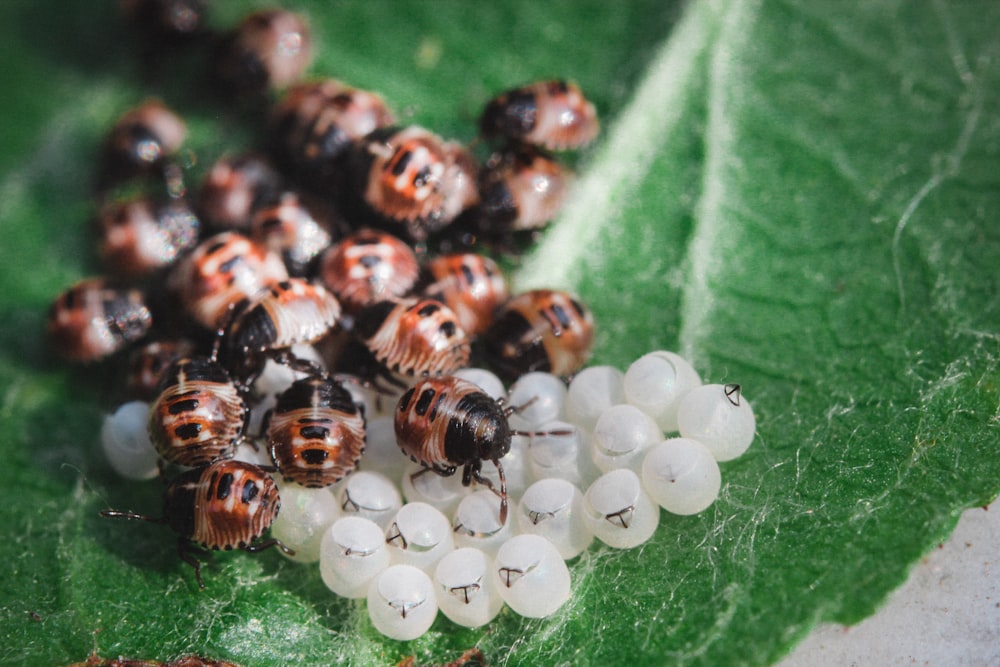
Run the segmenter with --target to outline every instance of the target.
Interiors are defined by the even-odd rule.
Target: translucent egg
[[[631,470],[622,468],[610,471],[599,478],[590,486],[584,495],[587,522],[596,537],[609,546],[617,548],[632,548],[646,542],[654,533],[659,523],[660,509],[643,489],[638,475]]]
[[[431,572],[439,560],[454,548],[452,528],[446,516],[432,506],[421,502],[409,502],[398,510],[394,519],[385,533],[385,539],[389,548],[391,563],[396,564],[406,564]]]
[[[436,566],[434,579],[437,589],[438,608],[452,621],[464,627],[479,627],[493,620],[497,615],[504,604],[491,571],[492,560],[484,553],[478,549],[466,547],[456,549],[443,557]]]
[[[750,403],[742,396],[740,386],[735,384],[709,384],[692,391],[681,401],[678,416],[680,433],[683,437],[695,439],[704,444],[712,453],[718,461],[727,461],[737,458],[747,450],[754,438],[756,422]]]
[[[562,419],[564,414],[567,391],[565,383],[557,376],[542,372],[531,372],[521,376],[510,387],[507,400],[508,405],[516,409],[509,419],[512,428],[520,430],[531,430],[547,422]]]
[[[253,389],[255,395],[260,396],[274,395],[282,392],[286,389],[296,380],[308,376],[305,372],[294,370],[287,364],[268,359],[265,363],[264,368],[254,382]],[[322,358],[312,345],[304,344],[298,344],[291,347],[291,354],[296,358],[311,362],[322,368],[324,367]]]
[[[239,443],[232,459],[269,468],[274,465],[265,442],[261,439],[256,439],[248,438]]]
[[[518,503],[516,516],[520,532],[541,535],[550,541],[557,549],[564,560],[568,560],[582,553],[593,541],[593,533],[584,516],[583,495],[578,487],[563,479],[551,478],[538,480],[526,490]]]
[[[625,402],[624,386],[624,374],[618,369],[611,366],[593,366],[585,368],[575,375],[569,385],[566,402],[566,411],[567,419],[588,431],[592,431],[601,413],[612,406]]]
[[[604,411],[598,420],[593,433],[591,448],[592,457],[597,468],[604,472],[619,468],[639,469],[643,457],[648,449],[663,439],[663,432],[652,418],[633,405],[621,404],[612,407]]]
[[[593,466],[589,462],[589,447],[586,434],[573,424],[562,421],[551,421],[540,426],[538,432],[530,437],[530,445],[528,450],[531,473],[534,479],[561,478],[581,486],[585,484]]]
[[[132,401],[119,406],[115,412],[105,417],[102,425],[101,436],[102,449],[109,464],[119,475],[128,479],[139,480],[151,479],[158,475],[157,463],[159,456],[150,439],[148,428],[150,407],[148,403],[141,401]]]
[[[462,474],[460,469],[456,474],[448,476],[442,476],[423,466],[407,459],[407,463],[400,478],[403,495],[407,502],[421,502],[431,505],[447,515],[453,514],[460,501],[471,492],[469,487],[462,486]]]
[[[389,567],[383,571],[370,583],[367,595],[367,605],[369,617],[377,630],[389,638],[401,641],[416,639],[425,633],[433,623],[438,610],[434,587],[428,575],[420,569],[409,565],[397,564]]]
[[[688,361],[675,353],[667,351],[655,351],[642,356],[629,367],[625,374],[623,387],[627,402],[639,408],[654,419],[665,434],[678,430],[677,414],[680,401],[687,393],[701,384],[700,377]]]
[[[365,597],[371,580],[390,565],[390,558],[383,529],[371,520],[355,516],[339,518],[323,535],[320,544],[320,571],[323,581],[330,590],[342,597],[356,599]]]
[[[718,497],[721,485],[721,475],[718,463],[706,446],[695,440],[684,438],[671,438],[655,446],[647,453],[642,466],[642,479],[644,488],[653,500],[670,513],[682,515],[696,514],[709,507]]]
[[[467,367],[455,371],[453,375],[477,385],[483,392],[495,399],[501,398],[506,396],[506,390],[503,383],[497,375],[486,369],[475,367]]]
[[[500,499],[493,491],[481,490],[464,497],[456,509],[453,524],[455,547],[474,547],[493,557],[500,545],[514,534],[514,521],[509,513],[505,524],[501,524],[499,519]]]
[[[281,508],[271,527],[271,535],[281,541],[286,546],[295,551],[295,556],[288,556],[297,562],[312,563],[319,561],[321,540],[328,528],[340,517],[341,511],[335,498],[328,488],[311,489],[302,487],[295,483],[279,483]]]
[[[346,516],[354,513],[358,516],[370,519],[381,526],[383,530],[388,527],[396,513],[402,506],[402,498],[399,491],[393,482],[383,474],[369,471],[357,471],[348,476],[337,494],[341,509]]]
[[[571,596],[571,580],[567,566],[554,545],[542,536],[533,534],[523,534],[511,538],[501,546],[494,561],[493,574],[501,597],[513,611],[525,617],[541,618],[553,615]]]
[[[393,416],[377,416],[368,419],[366,427],[366,445],[364,454],[360,464],[364,470],[381,473],[391,480],[400,480],[409,460],[401,451],[396,439]]]

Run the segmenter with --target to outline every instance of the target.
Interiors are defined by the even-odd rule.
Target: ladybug
[[[253,241],[269,248],[281,256],[290,276],[301,277],[308,275],[317,259],[331,244],[331,234],[324,225],[320,223],[310,210],[303,202],[299,195],[293,192],[285,192],[275,202],[260,207],[254,214],[250,224],[250,237]]]
[[[206,466],[182,472],[168,483],[164,492],[162,517],[157,518],[126,511],[105,510],[100,513],[104,517],[140,520],[167,525],[179,535],[178,552],[180,558],[193,567],[199,588],[204,589],[200,563],[194,555],[205,550],[229,550],[238,549],[253,553],[275,546],[290,556],[295,553],[275,538],[257,541],[277,517],[280,507],[279,491],[270,475],[258,466],[237,460],[221,460]]]
[[[101,151],[101,162],[98,189],[104,191],[124,181],[134,178],[162,173],[166,160],[178,152],[186,137],[186,125],[178,115],[157,99],[150,99],[125,112],[116,122],[105,138]]]
[[[272,460],[284,479],[309,488],[319,488],[332,485],[354,470],[365,448],[366,438],[366,423],[363,410],[354,401],[349,391],[331,377],[323,375],[303,378],[296,381],[279,395],[271,416],[267,434]]]
[[[451,476],[462,466],[462,484],[468,486],[474,481],[493,489],[492,482],[481,475],[482,461],[490,461],[496,466],[500,482],[500,522],[505,524],[507,512],[507,491],[504,471],[500,460],[510,451],[512,435],[518,433],[509,428],[508,417],[516,410],[491,397],[474,384],[451,375],[420,380],[400,397],[394,416],[394,426],[397,442],[405,455],[428,470],[442,476]]]
[[[455,142],[448,142],[418,125],[403,128],[389,127],[374,131],[352,150],[352,171],[356,179],[353,191],[361,195],[365,206],[377,215],[404,226],[408,234],[419,241],[447,226],[463,211],[478,201],[475,183],[476,168],[471,156]]]
[[[550,80],[537,82],[504,92],[488,102],[484,109],[480,122],[481,133],[487,138],[502,137],[515,142],[530,144],[551,150],[561,150],[578,148],[592,142],[599,130],[599,124],[593,104],[586,99],[577,85],[561,80]]]
[[[381,301],[366,308],[358,315],[353,332],[360,338],[382,368],[390,372],[412,377],[424,377],[445,375],[466,366],[470,355],[470,343],[454,312],[444,304],[432,299],[407,298],[397,302]]]
[[[419,277],[419,265],[414,252],[408,244],[388,233],[365,228],[351,234],[329,249],[322,258],[319,273],[324,284],[334,292],[347,312],[355,313],[364,307],[376,302],[401,297],[410,292]]]
[[[47,320],[47,331],[51,346],[57,354],[70,361],[91,362],[106,358],[144,337],[152,327],[153,319],[142,291],[138,289],[115,287],[104,278],[96,277],[79,281],[59,295],[50,307]]]
[[[281,162],[297,173],[310,185],[321,187],[328,185],[340,169],[340,160],[352,145],[377,129],[391,125],[394,121],[393,115],[381,97],[375,93],[349,87],[333,78],[296,84],[289,89],[273,109],[270,120],[270,132],[273,150]]]
[[[195,350],[195,343],[186,339],[154,340],[133,350],[129,356],[126,374],[126,386],[129,395],[138,399],[150,401],[156,398],[165,374],[175,361],[192,355]]]
[[[155,448],[164,460],[184,466],[201,466],[218,460],[232,458],[239,443],[243,438],[249,410],[241,393],[224,367],[211,357],[187,357],[174,362],[164,374],[159,394],[150,407],[149,434]]]
[[[263,95],[269,91],[284,89],[298,80],[312,60],[312,42],[308,26],[302,17],[290,11],[279,9],[269,9],[255,12],[246,16],[232,33],[222,40],[215,62],[215,73],[222,85],[238,95],[250,96]]]
[[[507,282],[497,263],[488,257],[473,253],[464,253],[438,256],[428,262],[425,268],[424,285],[420,292],[426,297],[440,301],[448,306],[455,314],[461,327],[471,336],[477,336],[490,326],[497,308],[508,300],[509,294]]]
[[[223,156],[214,163],[202,183],[198,204],[199,213],[206,223],[218,231],[232,230],[245,232],[249,230],[252,217],[256,209],[268,202],[274,201],[283,190],[283,178],[266,157],[255,153],[245,153],[234,156]]]
[[[303,361],[296,366],[296,360],[286,351],[294,345],[315,343],[331,331],[340,318],[341,308],[336,298],[322,286],[311,284],[303,279],[291,278],[262,290],[255,298],[246,300],[234,308],[232,321],[225,329],[221,341],[223,360],[227,367],[239,369],[239,373],[252,377],[257,374],[267,356],[275,356],[294,366],[296,370],[314,370],[312,362]]]
[[[172,263],[182,254],[196,245],[200,228],[199,220],[181,199],[173,199],[156,201],[144,195],[127,199],[108,202],[99,211],[97,221],[100,231],[99,254],[104,265],[118,276],[134,279],[144,277]]]
[[[168,285],[179,297],[185,311],[197,322],[208,329],[217,330],[229,315],[235,305],[258,294],[266,286],[288,279],[288,273],[279,256],[241,234],[233,232],[223,232],[205,240],[174,266],[168,278]]]
[[[551,156],[539,150],[527,146],[498,152],[492,155],[479,175],[478,183],[480,202],[476,209],[478,227],[485,233],[493,234],[516,231],[541,229],[557,215],[563,205],[571,178],[567,170]]]
[[[562,376],[570,375],[582,367],[589,355],[593,338],[593,319],[589,310],[575,297],[563,291],[541,289],[523,293],[512,298],[500,308],[492,325],[482,337],[487,358],[499,374],[510,379],[532,371],[543,371]]]

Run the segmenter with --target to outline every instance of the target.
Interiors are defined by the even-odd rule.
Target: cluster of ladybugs
[[[484,105],[479,132],[494,151],[479,167],[470,150],[417,126],[399,127],[380,96],[331,79],[297,82],[310,59],[311,39],[304,20],[282,9],[251,13],[233,32],[214,39],[218,78],[228,90],[250,97],[285,91],[272,106],[264,150],[222,157],[210,169],[190,206],[181,156],[186,124],[167,105],[151,99],[121,116],[103,143],[98,194],[99,251],[109,276],[82,280],[55,299],[47,326],[55,351],[75,362],[124,362],[130,400],[106,420],[101,440],[113,468],[137,480],[179,468],[166,483],[160,518],[110,509],[103,515],[165,523],[179,535],[178,550],[203,588],[200,557],[209,549],[257,551],[274,546],[295,560],[318,561],[329,588],[348,597],[368,597],[373,624],[388,636],[405,639],[422,635],[440,609],[458,623],[481,626],[507,605],[524,616],[549,616],[569,597],[567,559],[579,554],[595,535],[614,546],[633,546],[651,536],[660,515],[647,496],[686,487],[680,480],[715,479],[715,491],[659,504],[683,514],[702,510],[718,491],[718,472],[690,445],[653,456],[665,431],[685,431],[683,414],[693,415],[701,442],[719,441],[710,463],[745,448],[753,434],[752,413],[736,386],[717,387],[687,410],[677,410],[681,396],[700,382],[688,363],[669,353],[657,353],[625,374],[606,367],[584,369],[593,334],[593,318],[580,300],[561,290],[536,290],[512,296],[497,262],[460,245],[538,230],[561,206],[569,176],[551,153],[590,143],[599,128],[593,108],[574,84],[543,81],[502,93]],[[133,0],[122,5],[139,30],[152,42],[182,43],[203,33],[204,0]],[[518,499],[517,520],[508,516],[509,497]],[[427,247],[452,249],[434,257]]]

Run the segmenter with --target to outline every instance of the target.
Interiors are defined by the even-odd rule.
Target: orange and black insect
[[[100,233],[99,252],[102,262],[109,272],[127,279],[135,279],[149,276],[158,270],[171,264],[183,254],[197,244],[201,226],[198,219],[183,200],[176,198],[158,200],[145,196],[111,201],[102,206],[96,217]]]
[[[253,215],[261,206],[276,199],[284,187],[283,177],[265,156],[253,152],[220,157],[210,168],[201,186],[198,201],[198,211],[207,226],[216,231],[237,231],[244,233],[249,231]]]
[[[293,345],[314,343],[331,332],[341,316],[340,303],[326,288],[297,278],[290,278],[262,290],[255,298],[246,300],[235,307],[231,322],[224,330],[221,340],[221,358],[225,366],[233,370],[241,380],[256,374],[268,357],[276,357],[288,363],[297,363],[287,352]],[[312,366],[306,362],[300,367],[310,371]]]
[[[179,535],[178,555],[194,569],[199,588],[205,589],[201,573],[201,563],[195,556],[207,550],[242,550],[253,553],[275,546],[291,556],[295,553],[275,538],[258,541],[277,516],[280,508],[278,489],[270,475],[258,466],[237,460],[221,460],[207,466],[186,471],[169,481],[164,491],[162,517],[153,517],[127,511],[105,510],[100,513],[103,517],[139,520],[166,525]]]
[[[516,295],[500,308],[493,324],[481,338],[488,361],[500,375],[512,379],[531,371],[542,371],[562,376],[570,375],[581,368],[589,356],[593,340],[594,323],[591,312],[576,298],[565,291],[542,289]]]
[[[68,360],[80,362],[92,362],[106,358],[144,337],[152,327],[153,318],[142,291],[135,288],[115,287],[103,278],[96,277],[79,281],[59,295],[53,303],[48,313],[47,330],[50,343],[55,352]]]
[[[186,125],[178,115],[157,99],[149,99],[124,113],[116,122],[106,136],[102,147],[98,189],[103,192],[125,181],[140,177],[164,175],[168,160],[178,152],[186,137]]]
[[[297,380],[277,397],[267,432],[270,452],[274,464],[285,479],[310,488],[318,488],[332,485],[354,470],[364,450],[366,441],[366,423],[363,409],[355,403],[349,391],[330,376],[320,375]]]
[[[434,299],[407,298],[397,302],[385,301],[374,304],[365,309],[358,315],[354,331],[381,366],[389,372],[411,377],[443,376],[467,365],[471,350],[469,340],[452,310]]]
[[[266,287],[288,279],[287,269],[279,256],[245,236],[234,232],[223,232],[205,240],[173,267],[168,278],[168,286],[178,297],[185,311],[197,322],[209,330],[216,331],[231,315],[231,311],[238,303],[254,297]]]
[[[232,33],[228,35],[220,42],[214,63],[215,74],[221,85],[235,94],[249,96],[263,95],[270,91],[283,89],[298,81],[312,60],[312,41],[308,26],[302,17],[290,11],[279,9],[269,9],[255,12],[246,16]]]
[[[441,301],[454,312],[460,325],[470,337],[479,335],[491,325],[497,308],[509,299],[509,290],[506,279],[495,261],[483,255],[471,253],[436,256],[425,265],[425,277],[420,291],[425,297]]]
[[[244,434],[249,410],[241,393],[224,367],[210,357],[192,357],[178,360],[165,372],[159,395],[150,407],[149,432],[156,451],[167,461],[187,466],[199,466],[232,457]]]
[[[504,406],[472,383],[447,374],[443,377],[422,379],[400,397],[394,417],[394,424],[397,443],[405,454],[428,470],[442,476],[451,476],[462,466],[462,482],[466,487],[474,481],[493,489],[492,482],[481,475],[482,461],[490,461],[497,467],[500,483],[499,493],[501,501],[500,521],[505,524],[507,512],[507,494],[505,476],[500,459],[509,452],[513,433],[507,419],[515,410]]]
[[[347,312],[356,313],[364,307],[377,302],[402,297],[411,291],[419,276],[419,265],[414,252],[407,243],[388,233],[363,228],[343,239],[328,250],[322,258],[319,273],[323,282],[337,297]]]
[[[270,138],[273,152],[279,161],[311,187],[327,187],[333,184],[342,167],[342,160],[354,142],[358,142],[375,130],[393,124],[394,117],[381,97],[376,93],[350,87],[333,78],[296,84],[291,87],[273,109],[270,122]]]
[[[312,274],[319,257],[331,244],[331,234],[297,193],[289,191],[284,193],[274,201],[261,206],[255,211],[250,224],[250,238],[280,255],[290,276],[303,277]]]
[[[393,127],[379,129],[372,133],[352,151],[351,172],[356,175],[353,191],[360,195],[365,205],[378,216],[401,225],[412,238],[422,240],[446,227],[463,211],[478,201],[475,179],[477,170],[471,156],[458,144],[446,141],[418,125],[403,128]]]
[[[544,228],[556,216],[563,206],[571,177],[570,173],[549,154],[528,146],[519,146],[500,151],[492,155],[480,172],[478,183],[480,202],[476,209],[475,221],[480,231],[492,235]]]
[[[481,117],[480,128],[483,135],[487,138],[501,137],[514,142],[530,144],[551,150],[561,150],[578,148],[591,142],[599,132],[599,124],[594,106],[585,97],[577,85],[561,80],[550,80],[537,82],[504,92],[488,102]]]

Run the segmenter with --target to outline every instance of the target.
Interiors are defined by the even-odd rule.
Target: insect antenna
[[[161,525],[167,523],[166,517],[153,517],[128,511],[114,510],[102,510],[100,513],[101,516],[107,518],[120,518],[130,520],[140,520]]]

